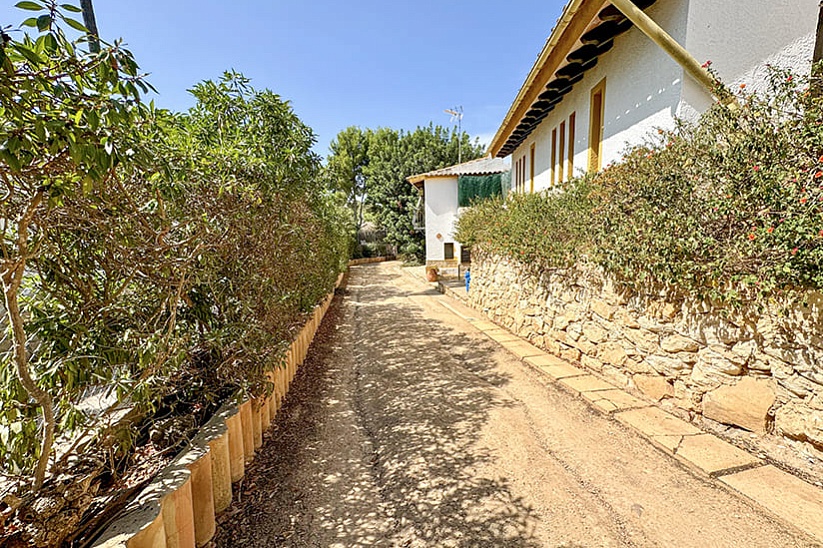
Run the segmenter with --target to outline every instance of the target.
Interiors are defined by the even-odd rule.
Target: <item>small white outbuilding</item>
[[[417,188],[421,195],[416,222],[418,229],[425,229],[426,265],[438,267],[443,276],[459,276],[461,266],[470,264],[470,250],[462,248],[459,242],[454,239],[455,224],[460,214],[460,184],[468,185],[477,184],[478,178],[491,178],[502,175],[510,170],[508,163],[502,159],[486,157],[407,178],[409,182]],[[465,188],[462,196],[465,201],[471,198]],[[490,195],[488,188],[484,188],[481,192],[485,195]]]

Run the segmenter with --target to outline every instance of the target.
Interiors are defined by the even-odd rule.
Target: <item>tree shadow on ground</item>
[[[494,409],[510,405],[495,388],[507,385],[508,377],[493,370],[489,356],[496,348],[494,343],[426,318],[413,303],[415,296],[441,296],[435,291],[416,291],[396,282],[396,270],[366,266],[353,269],[347,289],[338,293],[264,445],[239,487],[233,505],[221,518],[215,546],[319,546],[342,547],[391,546],[537,547],[533,534],[539,515],[514,493],[507,478],[484,477],[484,472],[497,457],[476,444]]]
[[[493,408],[508,405],[493,388],[507,384],[507,377],[492,370],[489,356],[496,349],[493,343],[434,321],[429,321],[403,298],[415,295],[391,283],[396,274],[390,270],[373,268],[353,278],[354,285],[362,276],[369,280],[369,289],[350,286],[357,300],[355,350],[359,415],[375,446],[375,467],[384,496],[395,509],[399,539],[411,545],[440,546],[538,546],[533,539],[533,529],[538,518],[534,510],[513,494],[506,478],[483,477],[483,470],[496,456],[476,444]]]

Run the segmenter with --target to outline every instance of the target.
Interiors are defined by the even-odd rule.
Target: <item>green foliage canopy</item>
[[[366,190],[365,169],[369,162],[368,148],[371,132],[357,127],[349,127],[339,133],[330,145],[330,153],[327,164],[327,175],[330,180],[330,187],[343,194],[357,222],[357,230],[362,226],[363,220]]]
[[[414,229],[413,221],[419,196],[417,190],[405,179],[410,176],[457,164],[459,147],[462,146],[463,157],[466,161],[480,157],[484,149],[477,143],[472,143],[467,134],[458,135],[456,131],[432,125],[408,132],[385,128],[365,131],[350,127],[339,135],[336,143],[353,142],[352,136],[360,135],[367,138],[366,159],[360,163],[366,199],[366,206],[380,228],[386,230],[386,242],[397,247],[401,255],[421,261],[425,254],[423,235]],[[347,161],[342,150],[333,149],[328,161],[329,166],[341,165]]]
[[[150,417],[156,412],[204,412],[240,387],[256,395],[267,389],[262,371],[278,365],[296,324],[331,287],[345,263],[351,222],[343,201],[326,188],[311,129],[299,120],[288,103],[269,90],[257,91],[237,72],[192,88],[198,104],[186,115],[158,110],[140,100],[148,89],[131,54],[118,44],[103,44],[99,53],[88,52],[86,35],[71,41],[62,30],[63,23],[83,33],[82,25],[68,15],[80,9],[44,0],[21,2],[19,8],[37,13],[22,24],[38,33],[14,40],[4,34],[0,51],[0,236],[2,276],[9,330],[0,360],[0,466],[7,471],[43,475],[52,449],[45,439],[86,440],[61,453],[58,468],[80,453],[91,459],[105,451],[109,462],[125,456],[139,430],[106,431],[109,414],[126,404],[139,416]],[[107,408],[90,408],[85,398],[91,393],[103,393]],[[38,428],[37,415],[45,417],[45,428]]]

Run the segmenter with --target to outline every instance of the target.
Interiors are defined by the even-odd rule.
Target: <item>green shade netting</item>
[[[458,180],[458,193],[459,207],[467,207],[477,200],[484,199],[495,196],[502,196],[501,174],[493,174],[495,175],[477,176],[460,176]]]
[[[511,190],[512,186],[511,182],[512,176],[512,171],[510,170],[501,174],[501,181],[503,193],[503,197],[506,197]]]

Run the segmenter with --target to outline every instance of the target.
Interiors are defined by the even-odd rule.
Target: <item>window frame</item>
[[[606,80],[604,77],[600,82],[593,87],[590,93],[589,148],[588,149],[588,171],[591,173],[598,172],[602,167],[602,147],[605,130],[605,110]]]

